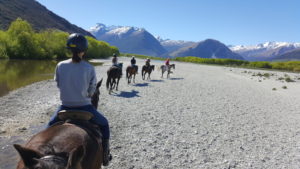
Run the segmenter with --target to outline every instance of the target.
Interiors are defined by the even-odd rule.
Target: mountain
[[[241,45],[237,46],[231,46],[230,49],[235,52],[243,56],[246,60],[253,61],[268,61],[273,60],[274,57],[279,56],[292,51],[300,47],[300,43],[296,43],[278,42],[268,42],[260,44],[251,46],[245,46]]]
[[[145,30],[146,29],[127,26],[107,26],[103,24],[98,24],[95,26],[90,28],[90,33],[92,33],[98,40],[102,40],[107,42],[119,48],[120,52],[125,53],[130,53],[146,55],[155,56],[160,56],[166,53],[167,52],[157,39],[147,31]]]
[[[204,58],[222,58],[233,59],[244,60],[244,58],[238,54],[235,53],[230,50],[227,46],[220,42],[216,40],[212,39],[209,39],[202,41],[194,44],[194,45],[187,47],[182,48],[170,54],[173,57],[177,57],[192,56]]]
[[[36,1],[34,0],[0,0],[0,29],[7,29],[12,21],[16,20],[19,17],[27,21],[32,25],[35,30],[52,29],[56,29],[71,33],[78,32],[76,33],[81,33],[85,35],[92,36],[90,33],[85,30],[70,23],[66,20],[50,11],[45,7]]]
[[[196,42],[189,41],[177,40],[163,39],[158,36],[156,38],[161,44],[168,52],[169,53],[171,53],[182,48],[194,45]]]
[[[280,55],[274,57],[273,60],[274,61],[289,61],[296,60],[300,60],[300,48],[299,48],[297,49],[296,49],[290,52]]]

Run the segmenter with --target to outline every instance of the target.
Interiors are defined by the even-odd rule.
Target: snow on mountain
[[[140,28],[128,26],[107,26],[103,24],[100,23],[95,26],[90,28],[90,30],[89,30],[98,40],[102,40],[107,42],[110,44],[115,46],[119,48],[119,50],[123,53],[132,53],[146,55],[155,56],[159,56],[167,52],[157,39],[147,31],[143,28]]]
[[[89,30],[89,32],[90,32],[94,35],[96,35],[100,33],[106,33],[118,35],[127,34],[125,33],[136,31],[142,31],[145,29],[141,28],[134,27],[128,26],[117,26],[111,25],[113,26],[107,26],[101,23],[97,23],[96,26],[91,27]]]
[[[287,47],[292,46],[296,48],[299,48],[300,47],[300,43],[296,43],[280,42],[264,42],[266,43],[261,43],[261,44],[245,46],[243,45],[231,46],[230,49],[234,51],[252,50],[269,49],[274,49],[282,47]]]
[[[230,49],[235,52],[241,55],[246,59],[251,61],[255,61],[272,60],[272,58],[292,51],[298,48],[300,48],[300,43],[277,42],[276,42],[267,42],[259,44],[247,46],[241,45],[233,46],[229,46]]]
[[[166,50],[170,53],[175,51],[181,48],[184,48],[185,47],[194,45],[196,42],[180,40],[176,40],[164,39],[159,36],[156,36],[156,38]]]

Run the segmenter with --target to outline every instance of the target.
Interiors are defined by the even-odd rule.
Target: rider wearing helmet
[[[118,66],[118,62],[117,55],[114,53],[113,55],[112,62],[114,66]]]
[[[138,73],[138,66],[136,65],[136,61],[135,56],[132,56],[131,62],[131,66],[135,68],[136,69],[136,73]]]
[[[112,60],[113,66],[115,66],[121,70],[121,76],[122,74],[122,69],[121,62],[119,65],[117,56],[114,52],[113,54],[113,56]]]
[[[171,65],[169,64],[170,60],[169,57],[165,62],[165,65],[167,66]]]
[[[96,75],[94,67],[87,62],[82,60],[85,54],[88,47],[88,41],[83,35],[76,33],[70,35],[67,41],[67,48],[72,52],[73,58],[59,62],[56,67],[54,80],[55,80],[59,89],[60,93],[61,104],[58,109],[51,118],[48,124],[50,126],[59,121],[57,116],[59,111],[64,110],[76,109],[91,112],[93,115],[92,122],[100,126],[101,132],[103,136],[102,141],[104,155],[103,160],[103,165],[108,165],[111,158],[109,147],[109,140],[110,136],[109,125],[108,120],[92,106],[91,101],[91,97],[95,91],[96,87]]]
[[[151,59],[147,58],[145,63],[147,67],[150,67],[150,60]]]

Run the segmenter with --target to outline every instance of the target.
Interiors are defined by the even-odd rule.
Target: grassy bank
[[[206,64],[219,65],[226,66],[241,67],[245,68],[262,69],[279,70],[296,72],[300,72],[300,61],[296,61],[278,62],[268,62],[264,61],[252,62],[242,60],[226,59],[222,59],[204,58],[194,57],[188,56],[190,57],[179,57],[170,59],[174,61],[187,62],[201,64]],[[166,58],[148,56],[144,55],[142,55],[123,53],[122,56],[129,57],[135,56],[137,58],[144,59],[149,58],[153,60],[166,60]]]
[[[271,69],[269,70],[280,70],[296,72],[300,72],[300,61],[296,61],[278,62],[268,62],[264,61],[252,62],[240,60],[228,59],[210,59],[206,58],[190,57],[178,57],[173,60],[179,61],[203,64],[223,65],[226,66],[234,66],[248,68]]]

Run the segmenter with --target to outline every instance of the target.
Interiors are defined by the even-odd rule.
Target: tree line
[[[66,47],[66,42],[69,35],[68,33],[54,29],[50,29],[39,32],[36,32],[28,22],[19,18],[12,22],[8,29],[4,31],[0,29],[0,59],[58,59],[56,60],[64,59],[72,55]],[[114,46],[110,46],[108,43],[101,41],[95,39],[87,36],[87,39],[89,43],[89,47],[87,53],[87,58],[106,58],[110,56],[114,53],[119,54],[118,48]]]

